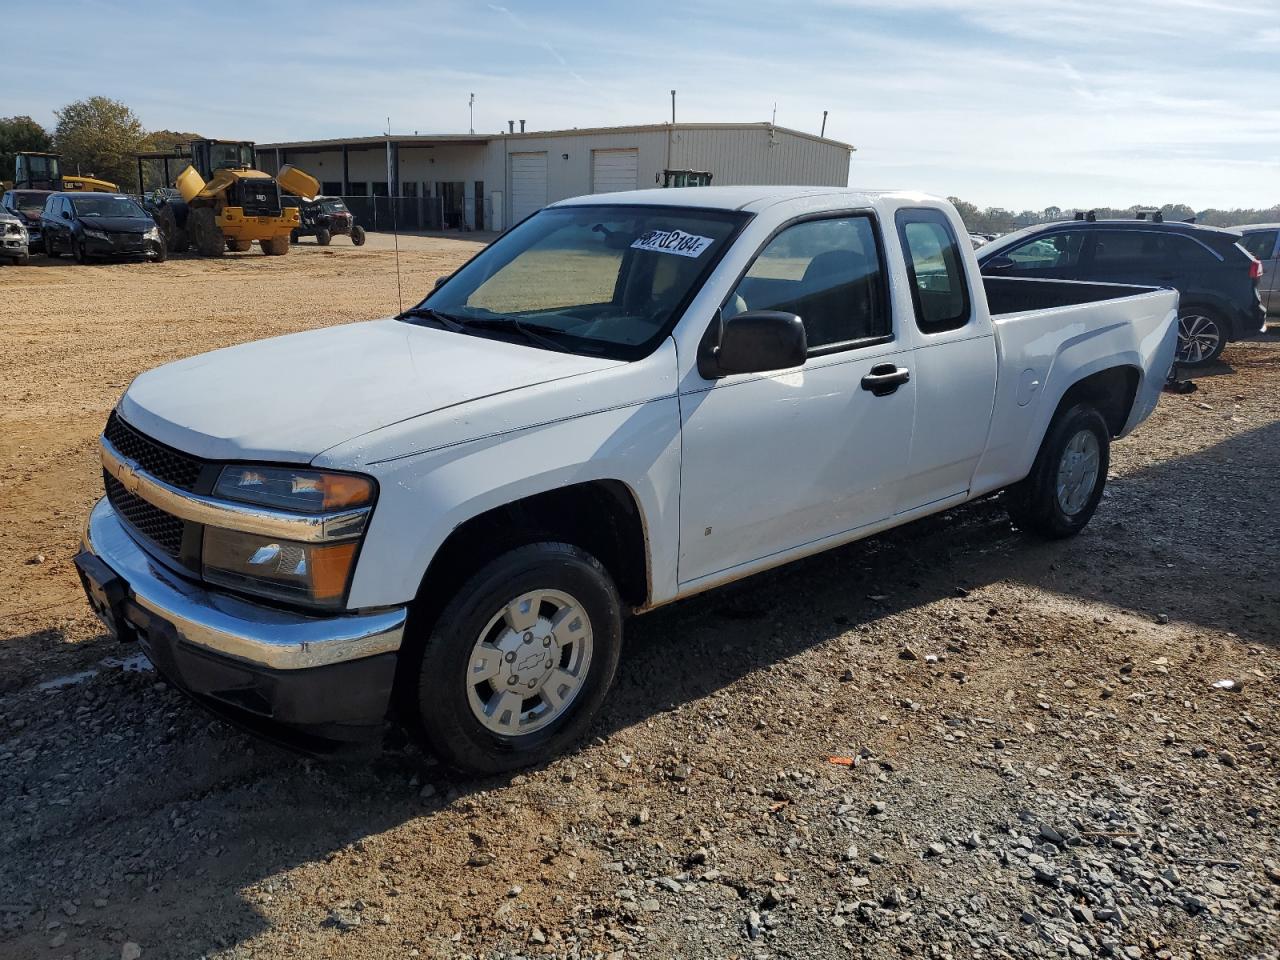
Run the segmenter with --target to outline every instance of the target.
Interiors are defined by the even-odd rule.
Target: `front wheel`
[[[350,237],[354,246],[361,246],[365,243],[366,237],[366,233],[363,227],[356,225],[351,228]]]
[[[289,236],[287,234],[259,240],[259,243],[262,253],[269,256],[281,256],[285,255],[289,252],[290,244]]]
[[[319,228],[316,233],[316,241],[319,246],[328,246],[331,240],[331,234],[329,230],[325,228]]]
[[[544,542],[517,548],[499,556],[470,577],[441,613],[423,649],[417,684],[417,708],[428,743],[443,760],[464,771],[485,774],[504,772],[548,760],[581,738],[612,685],[620,654],[622,611],[617,589],[601,562],[585,551],[569,544]]]
[[[1102,415],[1091,405],[1080,403],[1059,412],[1051,423],[1029,475],[1006,491],[1006,505],[1012,519],[1020,529],[1051,539],[1073,536],[1085,527],[1095,512],[1104,490],[1109,464],[1110,431]]]
[[[1214,312],[1198,307],[1184,307],[1178,318],[1178,335],[1176,358],[1179,363],[1189,367],[1201,367],[1218,359],[1227,344],[1227,333],[1224,323]]]
[[[50,258],[56,258],[60,256],[60,252],[58,251],[50,233],[46,233],[43,238],[44,251],[46,256]]]

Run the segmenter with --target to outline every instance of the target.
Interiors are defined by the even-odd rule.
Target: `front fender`
[[[653,600],[667,599],[675,593],[674,574],[678,551],[679,445],[679,401],[669,396],[580,416],[361,467],[379,481],[379,497],[358,562],[348,604],[353,608],[400,604],[412,600],[433,557],[450,534],[463,523],[489,510],[538,494],[575,484],[604,480],[620,481],[631,491],[640,511],[647,537]]]

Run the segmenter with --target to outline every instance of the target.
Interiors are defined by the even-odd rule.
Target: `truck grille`
[[[103,476],[106,493],[109,501],[120,517],[165,554],[176,560],[181,559],[184,521],[163,511],[125,489],[119,481],[104,471]]]
[[[188,491],[194,490],[201,472],[202,462],[157,443],[132,429],[113,411],[110,416],[103,436],[124,456],[138,463],[141,468],[169,485]]]

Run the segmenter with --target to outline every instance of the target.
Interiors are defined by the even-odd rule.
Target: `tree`
[[[23,115],[0,118],[0,179],[12,179],[15,171],[15,156],[17,152],[32,151],[50,151],[51,140],[47,131],[30,117]]]
[[[126,105],[118,101],[98,96],[74,102],[55,112],[58,121],[54,136],[56,147],[62,155],[63,175],[77,174],[94,176],[126,185],[136,178],[134,157],[144,138],[144,130],[140,121]]]

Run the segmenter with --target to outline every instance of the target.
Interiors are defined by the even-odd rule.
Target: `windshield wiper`
[[[397,317],[397,319],[416,318],[423,318],[436,321],[444,328],[453,332],[465,332],[467,323],[458,318],[430,307],[422,306],[416,306],[405,311]]]
[[[546,336],[538,331],[557,332],[551,328],[528,324],[513,316],[493,316],[481,318],[467,318],[466,323],[472,327],[506,330],[511,330],[522,336],[529,342],[557,352],[571,352],[568,347]]]

